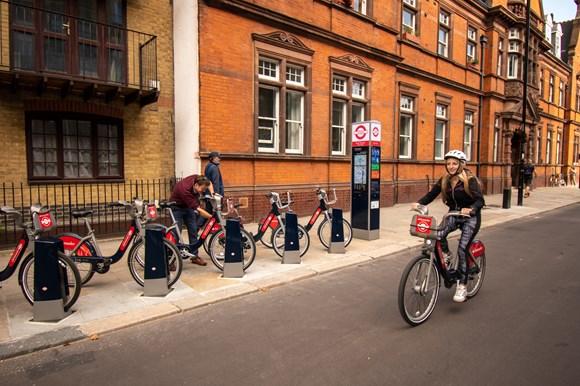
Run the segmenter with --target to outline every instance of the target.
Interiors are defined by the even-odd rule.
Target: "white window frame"
[[[508,52],[513,53],[519,53],[520,51],[520,45],[518,41],[509,41],[508,50]]]
[[[494,121],[494,129],[493,150],[493,162],[498,162],[499,156],[499,142],[501,129],[500,124],[500,118],[496,117]]]
[[[401,22],[403,27],[403,30],[408,32],[414,35],[417,33],[417,10],[414,5],[409,4],[405,0],[405,4],[408,4],[409,6],[404,5],[403,7],[402,16]],[[405,21],[405,13],[409,14],[411,17],[411,25],[406,24]]]
[[[468,25],[467,34],[467,46],[466,50],[467,58],[469,62],[473,62],[476,60],[477,56],[477,29],[473,27],[469,26]]]
[[[304,92],[293,90],[286,90],[286,103],[288,103],[288,94],[296,94],[300,95],[300,121],[292,120],[288,119],[288,114],[286,114],[286,128],[285,126],[286,134],[286,138],[288,138],[288,123],[298,123],[299,127],[298,149],[292,149],[288,148],[288,142],[286,139],[285,153],[294,154],[302,154],[304,145],[304,112],[305,96]]]
[[[449,56],[449,35],[450,31],[447,27],[440,26],[438,32],[438,54],[444,57],[448,58]],[[444,39],[442,42],[441,37],[441,33],[444,33]]]
[[[551,103],[555,102],[554,101],[554,84],[555,78],[554,80],[554,75],[550,74],[549,83],[549,94],[548,101]]]
[[[365,100],[366,98],[366,82],[361,80],[355,79],[353,79],[352,84],[352,88],[351,95],[353,99]],[[357,85],[355,88],[355,84]],[[357,90],[356,94],[355,90]]]
[[[401,95],[400,98],[399,130],[399,136],[398,157],[401,159],[411,159],[413,156],[413,136],[414,124],[415,114],[414,116],[415,108],[415,97],[410,96],[406,95]],[[401,123],[403,117],[408,118],[409,125],[408,130],[408,134],[403,134]],[[405,155],[400,153],[401,145],[401,141],[404,141],[407,154]]]
[[[510,79],[518,79],[519,77],[519,56],[515,54],[510,54],[508,55],[508,59],[507,78]]]
[[[416,0],[403,0],[403,3],[413,7],[416,7]]]
[[[346,96],[347,94],[348,81],[347,78],[340,76],[334,75],[332,81],[332,90],[333,94],[338,95]],[[337,85],[342,85],[341,89],[335,87],[335,86],[339,86]]]
[[[367,15],[367,0],[353,0],[352,3],[353,10],[364,15]]]
[[[334,103],[339,101],[342,105],[342,117],[343,125],[335,125],[333,120],[331,123],[331,136],[334,132],[335,127],[336,128],[340,129],[341,133],[340,143],[341,149],[337,151],[332,148],[331,155],[346,155],[346,140],[347,110],[348,102],[345,100],[337,98],[334,98],[332,102],[333,106],[332,107],[332,117],[334,117]],[[332,139],[334,138],[331,138],[331,147],[333,142]]]
[[[266,120],[271,121],[274,123],[272,128],[268,127],[262,127],[258,125],[258,152],[274,153],[278,152],[279,123],[280,117],[279,107],[280,93],[280,89],[279,87],[262,84],[260,84],[259,88],[271,89],[275,91],[275,98],[274,102],[275,110],[275,117],[263,117],[259,116],[258,119]],[[272,130],[272,140],[263,140],[259,138],[259,133],[260,129],[267,129]],[[260,143],[265,143],[274,145],[271,147],[260,147]]]
[[[509,31],[509,36],[507,36],[511,39],[518,39],[520,37],[519,30],[515,28],[511,28]]]
[[[474,113],[471,111],[465,111],[464,130],[464,137],[463,142],[464,152],[466,155],[468,161],[470,161],[472,157],[472,144],[473,140],[474,122]]]
[[[561,79],[560,81],[559,86],[559,106],[564,106],[564,83]]]
[[[277,60],[264,57],[260,57],[259,59],[258,74],[259,79],[279,81],[280,67],[280,62]],[[261,73],[263,68],[260,64],[262,61],[267,63],[274,64],[275,68],[276,76],[272,76]]]
[[[305,68],[301,66],[288,64],[286,67],[286,84],[296,85],[303,86],[305,85]],[[289,78],[295,77],[299,77],[300,81],[296,81]],[[292,71],[294,71],[299,70],[299,75],[298,73]]]
[[[549,130],[547,135],[546,142],[546,163],[549,164],[551,163],[551,148],[552,136],[552,132],[550,131]]]
[[[448,110],[449,106],[443,104],[437,103],[436,106],[436,114],[434,149],[434,160],[444,160],[446,141],[446,137],[448,125]],[[437,129],[440,123],[441,124],[442,130],[441,137],[438,137],[437,133]],[[439,144],[440,154],[437,154],[438,148]]]
[[[557,137],[556,156],[556,164],[560,164],[561,162],[560,158],[561,154],[561,133],[559,132],[557,132]]]

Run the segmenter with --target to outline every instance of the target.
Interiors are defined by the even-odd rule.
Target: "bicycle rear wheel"
[[[134,243],[129,252],[129,255],[127,261],[130,273],[134,279],[139,285],[144,286],[145,260],[145,244],[142,238]],[[168,285],[172,286],[176,283],[180,276],[183,268],[183,262],[175,245],[168,240],[163,239],[165,250],[169,268],[169,280]]]
[[[64,305],[64,310],[68,311],[72,305],[76,302],[80,294],[81,288],[81,278],[75,263],[67,256],[59,250],[58,255],[59,264],[63,273],[66,272],[67,280],[67,288],[65,288]],[[19,284],[25,297],[30,304],[33,304],[34,300],[34,254],[30,253],[23,261],[20,268],[18,278]]]
[[[469,268],[468,276],[467,289],[467,297],[471,298],[477,295],[482,286],[486,268],[486,258],[485,253],[476,259],[474,259],[470,256],[467,258],[474,262],[473,266]]]
[[[398,303],[400,314],[407,323],[413,327],[421,324],[429,318],[435,308],[440,288],[440,277],[436,267],[428,256],[421,255],[411,260],[403,272],[399,285],[398,294]]]
[[[95,273],[94,264],[89,262],[81,262],[77,260],[77,257],[88,256],[96,256],[96,250],[91,242],[86,241],[72,254],[68,253],[72,260],[75,264],[79,272],[81,280],[81,284],[84,286],[91,280]],[[65,252],[74,249],[81,240],[81,236],[73,233],[65,233],[54,236],[63,241]]]
[[[325,218],[321,223],[318,229],[318,236],[322,244],[325,248],[329,248],[331,237],[332,224]],[[352,228],[350,224],[347,220],[343,218],[343,224],[344,246],[347,247],[352,240]]]
[[[218,269],[223,270],[224,268],[225,250],[226,238],[224,230],[221,229],[213,235],[212,235],[209,246],[210,253],[209,254],[212,262]],[[252,234],[245,229],[241,229],[241,235],[243,255],[243,269],[245,270],[249,268],[255,260],[256,250],[256,246]]]

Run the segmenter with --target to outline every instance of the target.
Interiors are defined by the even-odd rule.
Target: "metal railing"
[[[30,218],[30,206],[37,203],[48,205],[56,218],[57,228],[51,233],[70,232],[85,233],[84,224],[72,216],[72,211],[79,209],[90,209],[94,211],[91,217],[91,223],[99,237],[123,234],[126,230],[127,224],[130,220],[124,209],[112,208],[108,207],[109,203],[119,200],[130,201],[136,197],[151,202],[170,198],[171,192],[176,180],[171,178],[148,180],[132,180],[120,183],[61,184],[47,185],[35,185],[31,186],[24,183],[7,182],[0,184],[0,206],[10,206],[23,213],[25,221]],[[12,245],[20,235],[21,230],[16,228],[13,220],[10,216],[0,215],[0,247]]]
[[[14,1],[0,0],[0,71],[39,74],[75,80],[82,80],[116,86],[123,86],[148,91],[159,89],[159,83],[157,73],[157,40],[156,36],[114,25],[105,24],[60,13],[22,5]]]

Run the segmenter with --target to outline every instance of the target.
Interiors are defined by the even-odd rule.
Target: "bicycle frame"
[[[319,189],[317,193],[319,201],[319,205],[316,209],[312,215],[310,219],[304,228],[308,232],[310,231],[318,219],[321,213],[324,213],[325,218],[329,221],[331,221],[330,206],[336,202],[336,192],[334,189],[334,200],[329,202],[327,199],[326,191]]]
[[[291,202],[290,197],[290,192],[287,192],[287,203],[283,205],[280,199],[279,194],[274,192],[270,192],[270,194],[266,195],[270,200],[271,208],[267,216],[264,221],[260,223],[257,233],[253,237],[255,242],[259,241],[263,237],[269,226],[273,230],[277,229],[281,225],[283,225],[283,221],[281,215],[280,210],[288,208]]]
[[[104,256],[101,251],[98,241],[95,236],[95,232],[91,227],[87,218],[83,218],[88,231],[87,235],[78,239],[70,235],[61,235],[60,238],[65,245],[65,250],[67,254],[72,255],[76,253],[75,261],[82,263],[98,263],[113,264],[121,260],[127,250],[129,245],[137,238],[142,236],[142,223],[133,218],[129,228],[115,253],[110,256]]]

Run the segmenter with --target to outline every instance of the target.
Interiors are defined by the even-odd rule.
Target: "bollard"
[[[301,260],[299,247],[298,226],[297,215],[293,213],[286,213],[285,219],[284,240],[284,250],[282,262],[284,264],[300,264]]]
[[[158,297],[162,297],[167,295],[173,289],[169,287],[169,268],[164,243],[165,227],[159,224],[148,224],[145,228],[145,262],[144,283],[143,296]]]
[[[239,220],[232,219],[228,219],[226,223],[225,235],[226,239],[223,274],[222,277],[227,278],[240,278],[244,276],[243,257],[243,252],[241,236],[241,228]]]
[[[328,253],[345,254],[344,238],[343,221],[343,214],[342,209],[333,208],[332,211],[331,230],[331,234],[330,241],[328,249]]]
[[[64,309],[64,299],[67,295],[68,285],[66,270],[61,267],[58,260],[58,251],[64,251],[64,247],[62,241],[51,237],[36,239],[34,246],[34,292],[33,315],[33,321],[38,322],[56,322],[70,315],[72,311]]]
[[[503,201],[502,208],[505,209],[509,209],[511,206],[511,188],[504,188],[503,191]]]

